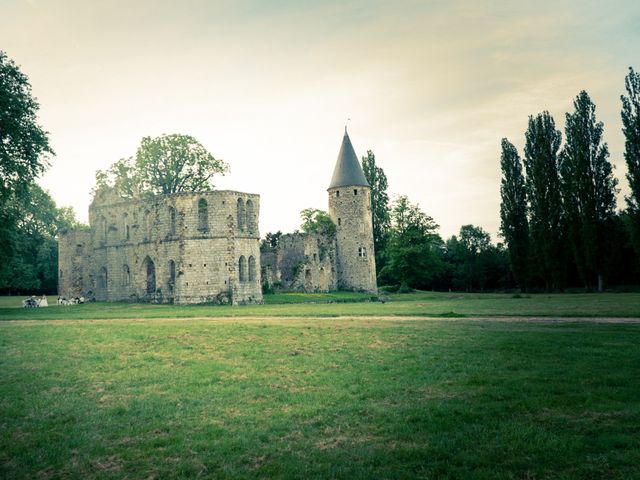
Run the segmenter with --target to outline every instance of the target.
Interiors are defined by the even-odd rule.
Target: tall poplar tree
[[[522,290],[526,292],[528,277],[527,269],[529,246],[525,181],[522,171],[521,161],[516,148],[504,137],[501,143],[502,150],[500,163],[502,172],[501,189],[501,205],[500,209],[501,223],[501,232],[506,242],[512,271],[516,281]]]
[[[626,198],[632,229],[632,239],[636,254],[640,257],[640,73],[635,72],[630,66],[629,72],[625,79],[625,85],[628,96],[621,95],[622,107],[621,115],[623,124],[623,132],[625,136],[625,150],[624,155],[628,171],[626,176],[631,189],[631,194]]]
[[[569,230],[569,234],[577,268],[586,288],[590,288],[597,280],[598,290],[602,290],[603,282],[605,230],[608,222],[613,218],[616,204],[614,191],[618,181],[613,177],[607,144],[602,141],[603,123],[596,121],[595,106],[586,91],[581,91],[574,101],[575,113],[566,113],[565,133],[566,142],[559,158],[559,169],[561,181],[561,189]]]
[[[382,168],[376,165],[374,152],[367,150],[367,156],[362,158],[362,164],[364,175],[371,188],[371,202],[373,226],[374,247],[376,259],[376,267],[379,273],[384,265],[384,252],[390,228],[390,219],[389,198],[387,192],[388,185],[387,178]]]
[[[529,117],[528,128],[525,133],[524,164],[526,172],[526,188],[529,207],[529,226],[532,244],[532,251],[536,267],[544,282],[547,291],[561,287],[561,240],[563,232],[562,219],[562,206],[557,161],[557,156],[561,141],[561,132],[556,129],[553,117],[546,111],[534,116]]]

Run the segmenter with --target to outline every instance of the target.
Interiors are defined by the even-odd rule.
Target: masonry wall
[[[71,231],[60,234],[58,238],[59,251],[58,286],[58,294],[67,298],[72,298],[90,295],[91,291],[90,267],[92,250],[91,247],[91,235],[89,231]]]
[[[371,292],[377,292],[371,204],[370,188],[361,186],[346,186],[329,189],[329,214],[336,225],[336,249],[338,289]]]
[[[295,233],[281,236],[275,253],[268,252],[262,256],[266,270],[272,275],[268,282],[273,283],[278,282],[281,289],[312,292],[324,292],[337,289],[336,258],[335,239],[323,235],[315,234]]]
[[[114,301],[120,300],[186,303],[214,302],[219,303],[261,303],[260,265],[258,220],[259,216],[259,196],[240,192],[218,191],[199,194],[174,194],[143,200],[122,200],[107,190],[97,195],[89,210],[91,255],[86,257],[92,277],[92,285],[96,300]],[[61,266],[69,261],[69,251],[61,247]]]

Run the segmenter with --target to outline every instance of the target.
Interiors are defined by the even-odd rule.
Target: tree
[[[29,197],[35,179],[48,167],[48,157],[54,153],[49,145],[48,134],[37,124],[38,101],[32,96],[31,87],[27,78],[4,52],[0,50],[0,259],[0,290],[7,290],[15,281],[16,276],[22,274],[18,261],[23,252],[24,236],[19,229],[22,207],[29,204]]]
[[[628,170],[626,177],[630,185],[631,193],[626,199],[628,208],[632,239],[636,255],[640,257],[640,73],[635,72],[630,66],[629,72],[625,79],[625,85],[628,96],[621,95],[622,107],[621,114],[625,139],[625,150],[624,155]]]
[[[276,233],[268,232],[265,236],[265,238],[261,241],[260,245],[260,249],[261,253],[272,252],[276,250],[279,244],[280,238],[282,235],[281,231],[274,232]]]
[[[336,232],[336,227],[334,223],[327,212],[317,209],[308,208],[301,211],[301,221],[302,219],[301,228],[304,233],[313,233],[322,234],[330,236],[334,236]]]
[[[563,232],[562,205],[557,155],[561,142],[561,132],[556,129],[553,117],[546,111],[534,117],[530,116],[527,130],[525,134],[524,164],[526,171],[526,188],[530,211],[529,226],[531,235],[533,255],[538,270],[548,291],[561,288],[561,240]]]
[[[563,201],[568,223],[569,235],[578,271],[586,288],[590,288],[597,280],[598,291],[603,288],[604,248],[607,222],[613,217],[616,205],[615,192],[617,181],[613,176],[607,144],[602,142],[603,122],[596,122],[595,107],[586,91],[581,91],[574,101],[575,112],[566,114],[565,136],[566,142],[559,158],[559,168]]]
[[[458,237],[452,236],[446,243],[446,255],[452,269],[452,278],[451,282],[454,289],[469,291],[482,290],[489,288],[497,288],[505,283],[503,278],[505,274],[501,266],[504,256],[504,250],[491,244],[490,235],[480,227],[469,225],[462,225]]]
[[[22,73],[13,61],[8,58],[4,52],[0,50],[0,202],[4,202],[12,195],[22,196],[28,193],[29,184],[48,167],[48,155],[53,155],[53,151],[49,145],[48,134],[37,124],[37,114],[39,107],[37,100],[32,96],[31,87],[26,76]]]
[[[379,275],[380,283],[390,285],[400,285],[404,284],[414,288],[432,288],[445,269],[442,257],[444,248],[443,241],[437,233],[438,226],[432,218],[421,211],[418,205],[410,202],[406,196],[400,196],[393,202],[391,210],[391,227],[385,252],[386,262]]]
[[[225,173],[230,169],[224,161],[216,159],[193,136],[173,134],[154,138],[148,137],[143,138],[134,158],[121,159],[105,171],[96,171],[96,191],[106,187],[114,189],[119,196],[129,198],[140,195],[158,195],[185,192],[197,192],[208,191],[213,188],[212,178],[216,175]]]
[[[529,239],[525,182],[522,172],[522,167],[519,155],[514,145],[503,137],[501,144],[502,151],[501,160],[502,179],[501,184],[501,205],[500,209],[501,223],[501,233],[507,244],[510,263],[514,276],[523,291],[526,291],[528,276],[527,267],[528,263]]]
[[[364,174],[367,181],[371,187],[371,200],[374,247],[376,258],[376,266],[379,273],[384,265],[384,258],[383,253],[390,227],[389,198],[387,192],[388,185],[387,178],[382,168],[376,165],[374,152],[367,150],[367,156],[362,158],[362,165]]]

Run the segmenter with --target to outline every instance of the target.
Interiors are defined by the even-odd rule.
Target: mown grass
[[[502,322],[315,318],[258,318],[240,321],[235,319],[30,322],[0,322],[0,478],[336,478],[355,479],[386,478],[584,478],[619,479],[640,478],[640,324]]]
[[[424,316],[428,317],[503,316],[550,316],[573,317],[591,316],[602,317],[640,317],[640,293],[568,294],[543,294],[523,296],[516,296],[505,294],[458,294],[434,292],[422,292],[388,295],[389,303],[370,302],[371,295],[341,292],[328,294],[281,294],[265,296],[265,305],[227,306],[199,305],[184,306],[117,303],[96,303],[59,307],[50,298],[50,308],[22,309],[20,297],[0,297],[0,320],[19,319],[52,319],[173,318],[258,316],[294,317],[307,316],[317,317],[356,316]]]

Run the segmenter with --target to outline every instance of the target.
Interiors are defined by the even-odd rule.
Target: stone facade
[[[59,294],[69,297],[82,295],[104,301],[144,301],[185,303],[262,303],[258,222],[259,214],[259,195],[230,191],[216,191],[197,194],[175,194],[143,199],[124,200],[105,190],[98,193],[89,209],[90,232],[71,232],[61,236],[59,244]]]
[[[357,185],[329,188],[329,214],[336,226],[337,289],[377,292],[375,261],[373,236],[370,188],[366,186]]]
[[[338,289],[336,262],[336,245],[335,238],[317,234],[295,233],[284,235],[280,238],[278,246],[274,251],[263,252],[261,258],[263,283],[266,283],[269,287],[287,290],[313,292],[326,292]]]

